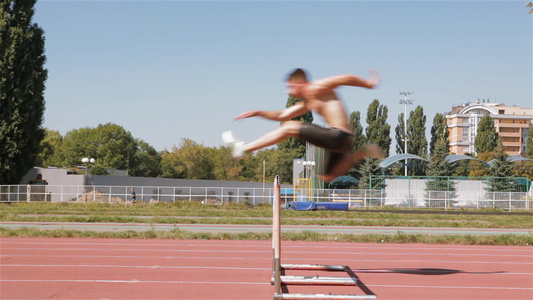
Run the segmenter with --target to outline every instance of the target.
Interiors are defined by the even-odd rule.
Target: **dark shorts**
[[[351,134],[336,128],[329,128],[321,127],[317,125],[309,123],[303,123],[300,130],[299,137],[304,140],[318,147],[326,149],[325,166],[325,173],[329,174],[333,167],[346,155],[352,154],[353,135]]]

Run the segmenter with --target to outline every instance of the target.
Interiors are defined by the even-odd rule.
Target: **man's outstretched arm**
[[[339,86],[354,86],[363,87],[371,89],[376,87],[380,81],[380,77],[378,72],[374,70],[369,71],[371,75],[369,79],[364,79],[352,74],[347,74],[339,75],[317,80],[313,83],[324,87],[324,88],[333,90]]]
[[[270,111],[262,111],[258,110],[248,111],[241,114],[236,117],[235,116],[235,120],[239,120],[247,118],[259,116],[270,120],[277,121],[285,121],[298,116],[302,115],[308,111],[302,103],[298,103],[284,110]]]

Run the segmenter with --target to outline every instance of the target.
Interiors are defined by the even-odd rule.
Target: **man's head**
[[[298,68],[289,73],[286,79],[288,90],[288,94],[298,98],[302,98],[305,85],[308,83],[307,79],[307,75],[305,71],[302,69]]]

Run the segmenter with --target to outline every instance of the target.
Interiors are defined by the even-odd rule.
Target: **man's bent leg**
[[[245,144],[244,148],[246,152],[252,152],[263,148],[269,146],[274,145],[290,137],[294,137],[299,135],[301,124],[301,122],[297,121],[287,121],[282,123],[280,127],[264,135],[256,140],[249,143]]]
[[[382,150],[380,147],[374,144],[367,144],[364,149],[356,151],[352,153],[348,152],[337,162],[327,174],[320,176],[321,180],[327,182],[331,181],[337,177],[344,175],[354,166],[360,162],[366,157],[373,157],[379,159],[383,159],[384,157]]]

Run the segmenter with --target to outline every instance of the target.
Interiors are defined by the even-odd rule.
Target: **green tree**
[[[504,152],[504,147],[500,139],[497,140],[497,145],[493,152],[494,158],[492,161],[490,169],[490,175],[498,178],[490,178],[488,185],[488,192],[508,192],[516,191],[516,181],[512,178],[513,174],[513,162],[508,160],[508,155]]]
[[[404,115],[402,112],[398,117],[398,124],[395,129],[396,151],[397,154],[404,154],[405,152],[405,126]]]
[[[161,161],[161,154],[150,145],[141,139],[136,139],[136,145],[137,145],[133,154],[129,154],[129,161],[128,176],[151,177],[157,177],[162,174]]]
[[[436,144],[427,168],[426,175],[431,176],[426,183],[426,199],[431,199],[425,202],[427,207],[437,207],[442,208],[446,206],[449,207],[453,204],[452,201],[438,200],[431,200],[434,199],[451,199],[455,197],[454,190],[455,192],[455,183],[449,180],[449,176],[452,176],[454,170],[444,158],[449,154],[449,150],[444,139],[436,140]]]
[[[163,175],[166,177],[192,179],[204,179],[211,180],[215,179],[213,169],[214,168],[210,149],[203,146],[189,139],[183,139],[179,147],[173,147],[172,152],[165,151],[162,155]]]
[[[487,168],[476,162],[469,162],[469,168],[470,166],[469,175],[471,177],[477,177],[490,176],[490,172],[489,168]],[[486,152],[482,153],[477,153],[476,158],[483,161],[488,163],[489,162],[493,159],[494,159],[494,153],[492,152]],[[470,167],[474,164],[475,164],[474,167]]]
[[[41,149],[38,159],[37,165],[45,168],[51,166],[58,167],[62,167],[61,148],[63,138],[60,133],[56,130],[52,130],[45,128],[45,136],[40,145]]]
[[[135,162],[134,158],[137,151],[137,144],[130,132],[126,131],[123,127],[110,123],[102,124],[95,128],[86,127],[69,131],[64,137],[62,145],[62,152],[64,159],[64,165],[67,166],[79,165],[82,157],[91,157],[96,159],[96,165],[107,168],[122,169],[129,169],[133,167]]]
[[[225,147],[219,148],[211,148],[207,151],[212,153],[208,155],[211,159],[211,163],[213,166],[213,173],[214,179],[219,180],[237,181],[246,179],[242,177],[241,173],[243,170],[243,160],[237,160],[232,157],[230,149]],[[254,157],[250,154],[247,154],[248,157]]]
[[[239,174],[240,180],[247,181],[252,181],[257,182],[262,180],[262,171],[263,173],[262,166],[264,156],[263,152],[267,150],[260,150],[255,153],[255,155],[247,153],[241,161],[242,169]],[[268,150],[272,150],[274,149],[266,149]]]
[[[178,150],[178,148],[174,147],[171,152],[165,149],[161,153],[161,164],[162,172],[161,177],[166,178],[174,178],[179,179],[186,178],[186,166],[184,161],[176,153]]]
[[[427,157],[427,140],[425,135],[426,125],[426,117],[424,114],[423,108],[421,106],[417,106],[415,110],[411,111],[407,124],[408,153],[417,155],[421,157]]]
[[[477,153],[482,153],[487,152],[494,151],[497,146],[498,142],[498,134],[494,126],[494,122],[490,115],[486,115],[481,119],[478,127],[477,134],[475,140],[475,149]]]
[[[449,132],[445,116],[437,112],[433,120],[433,124],[431,128],[431,138],[429,148],[430,153],[433,154],[436,146],[437,142],[441,140],[445,142],[445,146],[449,149],[449,139],[448,141]]]
[[[362,149],[366,141],[366,140],[361,123],[360,112],[356,111],[351,113],[350,118],[350,125],[353,131],[353,138],[354,140],[353,145],[353,149],[356,150]]]
[[[283,183],[289,184],[293,184],[293,160],[296,154],[297,149],[286,149],[282,150],[268,149],[257,153],[254,173],[255,175],[253,181],[258,182],[262,181],[263,166],[262,163],[264,159],[266,163],[266,178],[267,182],[272,182],[276,174],[279,175]]]
[[[45,103],[44,98],[45,82],[47,78],[47,70],[43,67],[46,61],[44,31],[36,24],[32,22],[36,0],[5,0],[0,3],[0,161],[0,184],[18,184],[22,178],[37,163],[40,150],[40,143],[44,136],[42,125]]]
[[[380,189],[385,188],[385,184],[384,180],[379,176],[382,175],[382,170],[379,164],[379,160],[375,158],[370,157],[366,157],[363,161],[359,166],[359,172],[361,175],[359,183],[359,189]],[[372,182],[370,181],[372,176]]]
[[[526,154],[529,159],[533,159],[533,125],[532,123],[529,127],[528,132],[526,146]]]
[[[290,149],[295,149],[297,152],[292,151],[290,152],[295,153],[295,158],[300,158],[304,157],[306,149],[306,142],[297,138],[291,137],[281,142],[277,145],[279,150]],[[313,121],[313,116],[311,112],[308,112],[304,114],[291,119],[292,120],[303,122],[312,123]],[[296,104],[300,99],[290,96],[287,101],[286,107],[289,108]]]
[[[389,156],[389,150],[391,142],[390,133],[390,126],[391,125],[387,124],[388,108],[385,106],[379,104],[379,100],[375,99],[369,106],[367,112],[367,116],[366,120],[368,125],[366,129],[366,136],[368,142],[376,144],[382,148],[385,156]]]

